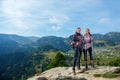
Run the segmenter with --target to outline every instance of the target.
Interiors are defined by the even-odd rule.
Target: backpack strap
[[[76,33],[72,36],[76,39],[78,38],[78,35]],[[81,34],[80,35],[81,37]]]

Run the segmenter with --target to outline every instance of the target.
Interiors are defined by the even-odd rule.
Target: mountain
[[[119,75],[120,71],[120,67],[109,67],[109,68],[106,66],[100,66],[95,69],[89,69],[88,71],[84,71],[84,67],[82,66],[81,70],[77,70],[76,73],[78,74],[74,75],[72,72],[72,67],[58,67],[47,70],[42,73],[38,76],[39,75],[30,78],[26,80],[120,80],[120,73]]]
[[[120,44],[120,32],[110,32],[106,34],[103,36],[103,38],[106,42],[108,45],[114,46]]]
[[[36,43],[38,44],[36,45],[47,45],[45,44],[51,45],[55,48],[56,48],[62,51],[68,51],[70,48],[69,44],[66,42],[70,42],[65,38],[58,37],[52,36],[45,36],[47,37],[43,37],[39,39]]]
[[[94,47],[100,47],[113,46],[120,45],[120,32],[109,32],[109,33],[102,35],[104,34],[92,34],[92,35],[94,38],[94,45],[93,43]],[[64,38],[52,36],[45,36],[47,37],[42,37],[35,43],[38,45],[43,45],[47,44],[51,45],[56,48],[60,50],[65,51],[65,52],[71,49],[69,41],[69,38]]]
[[[69,49],[71,52],[71,48],[69,44],[69,38],[65,38],[52,36],[38,37],[27,37],[16,35],[0,34],[0,73],[0,80],[25,80],[29,77],[31,77],[35,74],[39,74],[44,71],[48,69],[48,64],[51,63],[55,62],[57,61],[53,59],[58,51],[61,51],[64,55],[66,60],[64,60],[67,65],[72,66],[72,62],[73,56],[71,55],[67,55],[66,53]],[[114,66],[118,66],[120,65],[119,62],[120,61],[119,54],[120,50],[119,52],[120,46],[119,48],[120,42],[119,38],[120,36],[120,32],[111,32],[104,35],[100,34],[93,34],[94,40],[94,44],[95,48],[94,49],[94,53],[96,57],[95,60],[95,64],[103,66],[110,64]],[[81,62],[82,66],[84,63],[85,62]],[[106,49],[105,46],[108,46]],[[118,59],[115,58],[118,57]],[[116,63],[113,63],[114,61]],[[110,63],[111,61],[112,63]]]
[[[92,34],[92,35],[94,38],[94,45],[93,43],[94,47],[102,47],[111,46],[120,45],[120,32],[110,32],[104,35],[100,34]],[[45,36],[47,37],[43,37],[39,39],[36,43],[38,45],[43,45],[47,44],[51,45],[56,48],[60,50],[65,51],[65,52],[71,49],[69,41],[69,38],[64,38],[52,36]]]
[[[33,37],[35,36],[29,37],[27,37],[16,35],[0,34],[0,54],[5,54],[17,52],[25,52],[27,53],[32,51],[41,46],[48,45],[54,47],[54,48],[59,50],[65,52],[71,49],[69,41],[69,38],[65,38],[53,36],[47,36],[38,38],[40,37]],[[120,32],[110,32],[104,35],[100,34],[93,34],[94,40],[94,47],[102,47],[111,46],[120,45]],[[50,46],[49,48],[51,48]]]
[[[22,78],[27,78],[29,75],[29,77],[34,75],[35,73],[39,71],[40,72],[42,62],[41,61],[43,60],[44,56],[40,54],[36,54],[31,52],[29,55],[25,53],[21,52],[17,53],[19,52],[12,54],[8,54],[0,55],[0,80],[27,80]]]
[[[52,47],[54,46],[48,45],[41,45],[43,46],[39,46],[36,52],[39,53],[47,52],[48,51],[59,51],[59,49]]]
[[[95,38],[94,42],[94,46],[97,47],[102,47],[111,46],[120,45],[120,32],[110,32],[104,35],[100,34],[93,34],[94,40]]]
[[[31,46],[28,45],[34,42],[39,38],[35,37],[26,37],[15,35],[4,34],[0,34],[0,54],[6,54],[11,53],[18,52],[22,50],[23,52],[28,51],[29,51],[29,50]]]

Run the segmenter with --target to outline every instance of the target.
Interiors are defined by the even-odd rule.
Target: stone
[[[101,77],[95,77],[95,75],[98,76],[109,72],[116,73],[120,73],[120,67],[116,67],[104,66],[98,66],[98,67],[94,69],[90,69],[81,73],[81,70],[84,70],[84,66],[80,68],[82,69],[80,70],[76,70],[77,74],[75,76],[72,71],[72,67],[59,67],[53,68],[49,70],[47,70],[40,74],[42,75],[38,76],[35,76],[31,78],[27,79],[30,80],[110,80],[112,79],[106,78],[104,78],[100,76]],[[120,77],[116,77],[118,78],[113,78],[112,80],[120,80]]]

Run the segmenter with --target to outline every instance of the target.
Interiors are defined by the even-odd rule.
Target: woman
[[[90,63],[91,67],[94,67],[93,62],[92,48],[93,37],[92,36],[90,33],[90,29],[89,31],[88,27],[85,31],[84,38],[84,45],[83,50],[84,54],[85,66],[86,71],[88,68],[87,62],[88,64],[87,59],[87,51],[89,53],[90,59]]]

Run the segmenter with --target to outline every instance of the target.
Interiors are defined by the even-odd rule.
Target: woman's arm
[[[90,36],[91,41],[95,41],[94,40],[93,36]]]

